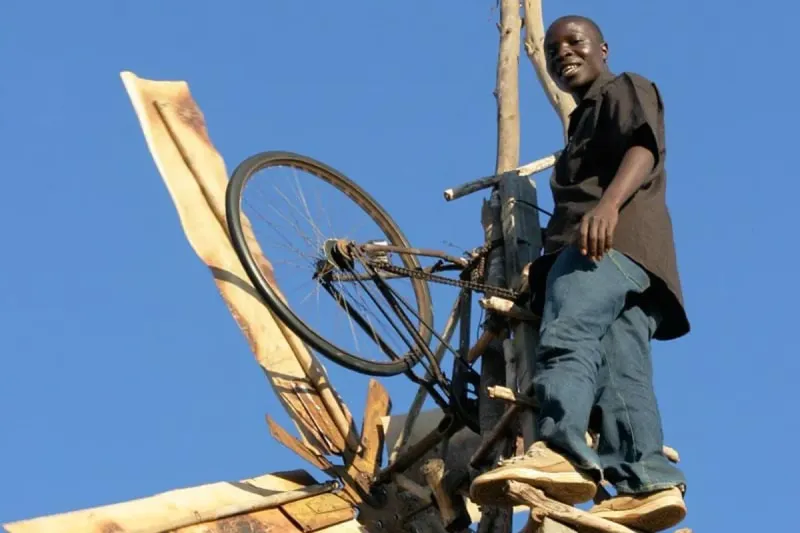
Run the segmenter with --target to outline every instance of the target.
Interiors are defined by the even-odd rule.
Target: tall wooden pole
[[[497,142],[496,173],[500,174],[516,168],[519,164],[520,138],[519,103],[519,62],[521,39],[521,18],[518,0],[501,0],[499,29],[500,33],[497,71],[495,95],[497,103],[497,121],[498,125]]]
[[[519,105],[519,60],[521,44],[521,17],[519,0],[500,0],[499,43],[495,96],[497,104],[497,149],[495,173],[500,174],[511,170],[519,166],[520,136]],[[482,508],[483,515],[479,525],[479,533],[508,533],[511,528],[512,511],[510,507],[496,508]],[[494,351],[485,354],[482,366],[482,386],[491,383],[506,383],[506,370],[501,353]],[[496,419],[497,409],[491,407],[481,413],[481,429],[492,426]],[[487,398],[486,388],[481,386],[481,403],[486,404],[493,401]],[[499,229],[496,224],[492,224],[496,233]]]
[[[524,265],[534,260],[540,252],[541,238],[538,213],[528,206],[537,205],[536,187],[525,177],[504,179],[484,208],[482,219],[487,236],[493,239],[502,237],[504,243],[503,256],[489,259],[502,264],[503,281],[506,286],[517,286]],[[519,57],[522,23],[519,0],[500,0],[500,36],[496,90],[498,121],[496,173],[501,174],[519,166],[520,136],[519,97]],[[524,390],[533,376],[535,346],[539,341],[535,326],[522,322],[514,325],[511,332],[513,341],[506,340],[501,347],[485,354],[482,366],[482,397],[481,430],[490,425],[488,418],[496,420],[503,408],[486,399],[486,384],[503,382],[515,391]],[[557,88],[548,74],[543,51],[544,29],[541,0],[524,0],[525,49],[545,93],[561,120],[565,139],[569,115],[576,105],[574,99]],[[505,533],[511,529],[511,508],[488,508],[478,528],[480,532]],[[516,429],[521,432],[526,447],[535,439],[534,431],[535,421],[532,413],[526,412],[518,417]],[[515,438],[510,438],[493,452],[507,455],[514,454]],[[554,523],[541,526],[540,530],[551,530],[559,525]],[[498,276],[499,272],[490,271],[490,275]]]

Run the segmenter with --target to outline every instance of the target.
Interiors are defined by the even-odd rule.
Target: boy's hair
[[[598,24],[593,20],[587,17],[580,15],[566,15],[558,18],[550,24],[549,29],[557,23],[565,21],[569,21],[582,22],[588,25],[595,31],[598,38],[600,42],[604,42],[605,40],[603,33]]]

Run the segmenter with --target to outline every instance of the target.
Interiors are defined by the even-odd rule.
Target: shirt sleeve
[[[639,76],[625,73],[621,75],[606,94],[604,100],[605,113],[613,133],[625,150],[637,145],[646,147],[652,152],[655,160],[654,164],[658,164],[664,153],[663,124],[662,118],[663,106],[657,89],[653,83]]]

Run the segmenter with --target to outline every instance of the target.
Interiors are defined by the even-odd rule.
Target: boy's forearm
[[[642,186],[653,168],[655,161],[653,154],[647,147],[636,145],[628,149],[624,156],[615,176],[603,195],[601,202],[611,205],[617,210]]]

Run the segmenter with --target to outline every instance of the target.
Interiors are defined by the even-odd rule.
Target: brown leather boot
[[[550,449],[545,443],[540,441],[533,444],[524,455],[502,461],[498,467],[475,478],[470,487],[470,499],[480,505],[505,504],[503,492],[504,483],[509,480],[521,482],[542,490],[548,497],[566,504],[573,505],[591,500],[595,494],[598,487],[590,477],[576,469],[566,458]]]
[[[667,489],[639,495],[620,495],[604,501],[590,509],[589,513],[624,526],[647,532],[655,532],[665,530],[678,524],[684,519],[687,511],[682,492],[677,487]]]

